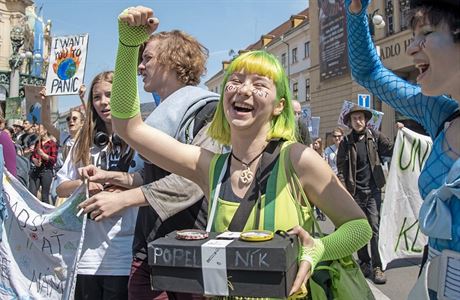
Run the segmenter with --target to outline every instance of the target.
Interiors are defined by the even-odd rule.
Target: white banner
[[[88,34],[80,34],[71,36],[53,37],[51,45],[51,52],[49,58],[49,63],[46,82],[46,96],[57,95],[67,95],[78,94],[80,86],[83,82],[87,51],[88,41]]]
[[[34,197],[25,187],[9,174],[6,171],[3,175],[3,198],[6,205],[7,216],[1,225],[2,239],[0,246],[0,299],[63,299],[67,287],[72,288],[72,282],[67,282],[68,275],[74,269],[75,257],[80,243],[83,217],[76,217],[77,205],[85,199],[84,185],[80,186],[74,194],[58,208],[41,202]]]
[[[379,236],[379,249],[384,270],[393,259],[414,257],[422,255],[423,247],[427,244],[428,238],[420,232],[418,221],[419,211],[423,200],[420,195],[418,187],[418,179],[422,168],[431,151],[432,146],[432,142],[429,137],[416,133],[406,128],[399,130],[396,139],[389,173],[385,191],[385,198],[382,206]]]

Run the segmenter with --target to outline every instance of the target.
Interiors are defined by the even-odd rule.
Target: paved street
[[[394,300],[406,300],[409,293],[415,282],[418,275],[420,259],[401,259],[403,260],[394,261],[389,264],[385,273],[387,277],[387,283],[383,285],[376,285],[370,280],[368,280],[369,285],[373,292],[376,300],[385,300],[389,299]],[[325,222],[318,222],[324,232],[331,232],[334,227],[328,218]]]

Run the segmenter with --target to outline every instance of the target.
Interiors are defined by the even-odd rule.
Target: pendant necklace
[[[254,173],[251,171],[250,167],[253,162],[263,154],[265,149],[263,151],[253,158],[250,162],[246,163],[234,155],[233,151],[231,152],[231,156],[236,160],[242,164],[242,165],[245,169],[241,171],[240,178],[239,178],[242,183],[245,184],[251,183],[254,177]]]

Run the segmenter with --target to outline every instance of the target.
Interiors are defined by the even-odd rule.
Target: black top
[[[365,135],[358,135],[353,132],[353,139],[354,137],[357,152],[356,173],[356,186],[357,190],[365,190],[369,188],[372,178],[370,169],[370,165],[367,152],[366,138]]]

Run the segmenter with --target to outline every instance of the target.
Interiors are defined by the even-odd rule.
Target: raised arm
[[[60,138],[60,130],[57,129],[54,125],[49,122],[49,120],[48,116],[45,116],[45,111],[43,108],[41,111],[41,118],[42,124],[45,128],[51,135],[55,137],[59,145],[61,143]],[[41,102],[42,100],[42,105],[47,105],[46,102],[50,100],[48,98],[45,94],[45,88],[43,88],[40,92]]]
[[[369,31],[367,13],[367,7],[370,0],[345,0],[345,4],[347,16],[348,52],[349,60],[354,80],[367,89],[380,99],[388,104],[398,111],[415,120],[423,126],[433,138],[443,122],[457,106],[456,102],[446,96],[430,97],[423,95],[419,86],[411,84],[396,75],[383,66],[377,53]]]
[[[148,39],[149,34],[155,31],[158,26],[158,20],[154,18],[152,9],[141,7],[126,9],[119,17],[119,43],[112,89],[111,102],[112,121],[116,132],[130,145],[146,158],[163,169],[187,178],[197,183],[202,189],[207,190],[208,176],[207,177],[209,163],[212,157],[212,153],[193,145],[184,145],[173,138],[145,124],[140,117],[139,97],[137,87],[137,65],[139,46]]]

